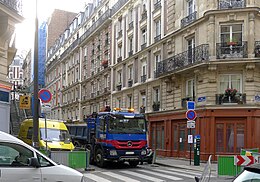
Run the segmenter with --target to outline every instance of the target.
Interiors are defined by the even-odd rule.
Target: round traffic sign
[[[52,97],[52,95],[50,91],[46,89],[41,89],[38,94],[38,96],[41,100],[43,103],[47,103],[51,101]]]
[[[196,112],[193,110],[188,110],[186,113],[186,118],[189,120],[194,120],[197,116]]]

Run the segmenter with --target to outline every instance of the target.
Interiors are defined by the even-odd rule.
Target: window
[[[122,83],[122,71],[120,71],[122,70],[118,71],[117,83],[120,84]]]
[[[220,93],[226,92],[224,91],[228,88],[232,89],[236,89],[237,91],[241,93],[242,91],[242,75],[238,74],[222,74],[224,75],[220,75]]]
[[[195,89],[194,91],[195,86],[194,83],[194,79],[189,79],[191,80],[187,80],[186,83],[186,97],[190,97],[194,98],[195,96]]]
[[[146,42],[147,37],[145,36],[147,36],[146,33],[147,35],[146,29],[143,29],[142,32],[142,44],[145,44]]]
[[[188,10],[187,8],[188,12],[188,16],[189,15],[195,12],[195,0],[188,0],[188,5],[187,3],[188,6]]]
[[[121,108],[121,98],[117,98],[117,107],[120,108]]]
[[[154,102],[159,102],[160,100],[160,92],[159,88],[154,88]]]
[[[158,67],[158,64],[161,60],[161,55],[160,54],[156,54],[154,58],[154,70],[156,71]]]
[[[91,93],[94,93],[95,89],[94,83],[91,83]]]
[[[160,35],[161,35],[161,22],[162,21],[159,20],[155,21],[155,35],[156,37]]]
[[[131,80],[133,79],[133,66],[132,65],[128,67],[128,79]]]
[[[221,28],[221,43],[225,45],[237,44],[240,45],[242,44],[242,24],[234,24],[232,25],[222,25]]]
[[[131,108],[132,106],[132,95],[128,95],[128,108]]]
[[[122,56],[122,45],[119,45],[118,48],[117,52],[118,54],[117,53],[118,57],[117,55],[118,58]]]
[[[195,53],[195,38],[193,37],[187,40],[188,46],[188,64],[194,63]]]
[[[133,20],[133,9],[130,9],[129,12],[129,22],[130,24]]]
[[[129,51],[133,51],[133,37],[129,37]]]
[[[141,106],[147,107],[146,106],[146,97],[145,93],[142,93],[141,96]]]
[[[9,166],[13,167],[22,166],[28,166],[28,159],[34,156],[32,151],[28,149],[23,146],[17,144],[11,143],[0,143],[0,155],[2,160],[0,160],[0,166]]]

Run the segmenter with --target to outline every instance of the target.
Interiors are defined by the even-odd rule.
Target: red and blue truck
[[[84,123],[75,123],[67,124],[69,131],[75,146],[76,147],[86,148],[86,149],[90,150],[90,161],[97,164],[99,167],[103,167],[109,162],[120,162],[118,163],[128,162],[130,166],[136,167],[147,155],[147,122],[143,114],[135,113],[134,114],[133,109],[128,109],[124,111],[118,108],[113,111],[109,111],[94,113],[88,118],[84,119]]]

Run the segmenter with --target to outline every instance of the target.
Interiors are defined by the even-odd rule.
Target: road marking
[[[110,181],[104,178],[98,176],[94,174],[88,173],[87,175],[83,175],[86,177],[90,179],[98,182],[98,181],[102,182],[100,181],[105,182],[113,182],[111,181]]]
[[[163,172],[168,174],[172,174],[176,175],[190,178],[194,179],[195,176],[191,175],[178,172],[169,171],[157,169],[156,171]]]
[[[169,179],[174,180],[182,180],[184,179],[180,178],[168,175],[155,172],[155,171],[140,170],[138,170],[138,171],[150,174],[155,175]]]
[[[103,174],[110,176],[114,178],[117,178],[123,181],[130,182],[140,182],[140,181],[132,179],[128,177],[126,177],[122,175],[117,174],[112,172],[103,172]]]
[[[158,182],[165,182],[165,180],[160,179],[153,177],[142,174],[136,172],[130,171],[119,171],[123,173],[132,175],[140,178],[153,181]]]
[[[180,169],[167,168],[167,170],[172,171],[184,173],[192,174],[196,176],[201,176],[201,173],[203,172],[193,172],[189,170],[188,171],[185,169],[182,170]],[[216,177],[216,176],[211,174],[211,177]]]

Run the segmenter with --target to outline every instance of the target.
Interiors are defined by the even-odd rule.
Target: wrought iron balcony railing
[[[141,77],[141,81],[142,83],[146,82],[147,76],[148,75],[142,75]]]
[[[260,57],[260,41],[255,41],[255,57]]]
[[[65,51],[61,54],[60,58],[61,60],[71,52],[79,43],[79,39],[76,39]]]
[[[12,10],[16,12],[17,14],[22,15],[22,0],[0,0],[0,3]]]
[[[119,84],[116,86],[118,91],[120,91],[122,88],[122,84]]]
[[[230,96],[223,94],[216,94],[216,105],[229,104],[246,104],[246,94],[238,93],[236,95],[232,96],[230,94]]]
[[[161,34],[154,37],[154,41],[155,43],[159,41],[160,39],[161,41],[161,35]]]
[[[123,62],[122,61],[122,56],[121,56],[117,58],[117,63]]]
[[[154,11],[155,11],[161,8],[161,1],[159,1],[155,3],[154,6]]]
[[[246,7],[246,0],[220,0],[219,3],[219,9],[229,9],[238,8],[242,8]]]
[[[187,108],[187,101],[195,101],[195,96],[191,97],[182,98],[181,103],[182,108]]]
[[[147,43],[143,43],[141,46],[141,50],[145,49],[147,45]]]
[[[117,1],[117,2],[112,8],[112,15],[114,15],[117,11],[118,13],[118,10],[124,6],[129,0],[119,0],[121,1]]]
[[[244,42],[239,42],[234,44],[228,45],[229,44],[225,42],[221,43],[217,43],[216,46],[216,50],[217,56],[216,54],[217,59],[234,58],[247,58],[248,56],[247,45],[247,41],[242,41]]]
[[[128,80],[128,87],[132,87],[133,83],[133,82],[132,78],[131,80]]]
[[[189,66],[193,64],[199,63],[205,61],[209,61],[209,45],[207,44],[203,44],[194,48],[179,54],[173,56],[158,63],[155,76],[158,77],[173,71]]]
[[[95,31],[97,31],[98,28],[102,26],[99,26],[104,23],[106,21],[110,19],[111,15],[111,11],[110,9],[108,10],[102,15],[101,15],[99,19],[94,23],[93,24],[80,38],[80,43],[82,43],[88,36],[89,38],[89,35]]]
[[[181,20],[181,27],[184,27],[190,24],[196,20],[196,17],[197,11],[196,11],[192,13],[187,16]]]

